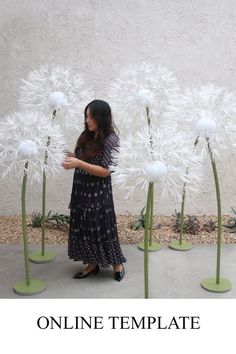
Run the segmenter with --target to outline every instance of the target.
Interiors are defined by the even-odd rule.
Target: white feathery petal
[[[52,177],[63,169],[62,168],[61,164],[65,156],[64,152],[65,148],[65,141],[60,127],[56,124],[52,124],[51,119],[38,112],[24,111],[26,112],[15,112],[3,118],[1,122],[0,139],[1,143],[0,148],[0,161],[1,165],[0,170],[0,177],[17,178],[22,179],[26,165],[28,161],[27,176],[29,182],[37,181],[41,181],[43,177],[43,170],[48,176]],[[45,152],[47,156],[47,163],[45,166]],[[50,139],[50,143],[48,145],[48,139]]]
[[[86,89],[81,75],[70,67],[52,66],[43,65],[38,70],[34,70],[30,72],[26,80],[22,80],[22,84],[20,90],[19,104],[23,110],[41,111],[46,115],[52,117],[52,113],[56,111],[55,118],[56,122],[61,125],[63,129],[79,130],[83,130],[84,126],[84,108],[90,101],[94,99],[94,94],[91,89]]]

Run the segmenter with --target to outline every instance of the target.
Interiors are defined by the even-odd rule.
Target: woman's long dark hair
[[[76,148],[81,148],[83,152],[83,159],[87,160],[98,155],[102,152],[105,138],[109,135],[117,130],[113,122],[112,116],[111,109],[108,103],[104,101],[100,100],[94,100],[88,104],[85,108],[84,113],[85,121],[84,125],[86,126],[84,130],[78,139],[76,146]],[[98,126],[98,130],[96,136],[94,132],[89,131],[86,121],[86,114],[88,107],[91,115],[96,122]]]

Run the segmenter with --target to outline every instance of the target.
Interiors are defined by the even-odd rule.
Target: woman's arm
[[[69,170],[70,169],[79,168],[87,172],[92,175],[99,177],[106,177],[110,175],[110,170],[101,166],[90,164],[82,160],[78,159],[74,157],[66,157],[62,165],[64,168]]]

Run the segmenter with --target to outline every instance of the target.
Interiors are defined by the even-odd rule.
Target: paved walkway
[[[232,283],[232,290],[226,293],[218,294],[206,291],[200,286],[200,282],[206,278],[215,276],[216,251],[216,246],[212,245],[196,245],[192,250],[185,252],[180,252],[171,250],[167,247],[163,247],[160,251],[150,254],[149,262],[150,266],[150,298],[162,298],[166,299],[175,298],[217,298],[221,299],[232,298],[236,298],[236,245],[222,245],[221,276],[230,279]],[[73,274],[80,269],[81,263],[72,261],[67,258],[67,248],[65,245],[47,246],[47,250],[51,250],[55,252],[57,256],[53,262],[44,264],[38,264],[30,263],[30,267],[31,277],[43,280],[47,283],[47,287],[45,291],[40,294],[30,296],[30,298],[96,298],[100,299],[109,298],[117,299],[128,298],[143,298],[144,294],[143,283],[143,252],[138,249],[136,245],[124,245],[122,249],[128,261],[125,265],[126,273],[125,277],[120,283],[113,280],[113,269],[101,270],[97,276],[93,275],[85,279],[79,280],[72,279]],[[24,298],[26,297],[15,294],[12,289],[15,283],[24,279],[24,268],[23,245],[10,245],[0,244],[0,298]],[[34,245],[30,245],[30,251],[38,250],[38,246]]]

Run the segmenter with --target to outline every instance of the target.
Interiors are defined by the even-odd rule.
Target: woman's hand
[[[93,175],[99,177],[107,177],[111,174],[110,173],[109,169],[98,165],[94,165],[86,162],[82,160],[78,159],[74,157],[66,157],[62,165],[64,168],[64,169],[68,170],[72,169],[79,168],[87,172],[88,174]]]
[[[65,149],[64,152],[65,153],[67,157],[76,157],[74,152],[68,151],[70,150]]]
[[[68,170],[71,169],[78,168],[79,166],[79,162],[80,160],[74,157],[66,157],[62,164],[63,168]]]

